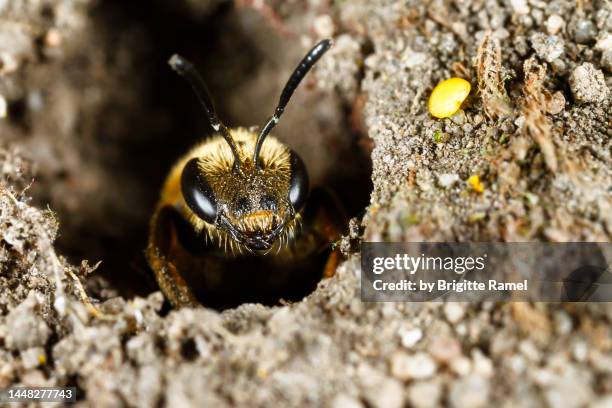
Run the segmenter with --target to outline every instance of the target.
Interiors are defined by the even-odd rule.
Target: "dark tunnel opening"
[[[159,289],[144,256],[150,216],[156,203],[163,180],[174,162],[195,143],[210,135],[212,131],[191,88],[167,66],[168,57],[177,52],[192,60],[206,80],[220,116],[230,127],[260,125],[272,111],[285,77],[277,80],[297,63],[295,56],[301,53],[295,38],[280,38],[254,10],[237,8],[231,4],[223,4],[206,16],[197,15],[184,2],[157,2],[153,8],[148,1],[108,1],[100,3],[91,13],[102,44],[94,45],[103,49],[103,64],[121,67],[121,77],[112,80],[117,90],[109,90],[88,138],[84,138],[79,150],[100,169],[106,180],[100,184],[102,190],[111,190],[116,194],[100,194],[99,210],[60,229],[59,248],[73,262],[102,260],[102,264],[88,284],[93,295],[102,296],[105,285],[94,277],[107,281],[109,288],[124,296],[145,295]],[[360,136],[349,125],[349,107],[304,83],[275,132],[285,142],[300,153],[314,175],[314,184],[325,186],[336,193],[350,217],[360,216],[369,201],[371,165]],[[297,301],[315,289],[322,272],[318,263],[317,269],[300,281],[269,291],[238,293],[203,304],[221,309],[235,306],[245,301],[275,304],[281,299]],[[332,118],[321,113],[328,106],[337,106]],[[68,219],[73,215],[60,209],[60,221]],[[321,135],[321,140],[313,142],[312,128]],[[318,109],[314,115],[299,113],[310,108]],[[121,205],[111,202],[115,196],[124,201]],[[269,50],[287,42],[274,52]]]

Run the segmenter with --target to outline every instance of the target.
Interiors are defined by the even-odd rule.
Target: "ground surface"
[[[277,133],[303,156],[316,183],[334,187],[353,215],[362,217],[365,240],[488,240],[609,241],[612,233],[611,85],[612,59],[612,11],[607,1],[476,0],[472,1],[244,1],[118,2],[26,0],[0,3],[0,247],[0,385],[77,385],[81,404],[88,406],[218,404],[357,407],[529,405],[606,407],[612,404],[612,306],[608,304],[365,304],[359,300],[359,254],[353,254],[303,302],[282,306],[243,305],[220,313],[206,308],[166,312],[142,257],[147,221],[165,171],[179,154],[206,134],[207,126],[190,90],[167,69],[166,58],[177,50],[197,62],[209,82],[222,117],[232,126],[260,124],[270,113],[280,88],[296,61],[317,38],[333,36],[336,44],[293,100]],[[427,98],[435,83],[452,75],[469,79],[473,92],[462,112],[450,119],[436,120],[427,113]],[[67,271],[82,279],[108,319],[95,318],[79,299],[76,282]],[[478,175],[484,189],[480,193],[466,181]]]

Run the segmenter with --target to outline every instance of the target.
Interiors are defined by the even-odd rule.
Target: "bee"
[[[332,40],[326,39],[316,44],[299,63],[285,85],[274,113],[258,133],[245,128],[228,129],[218,118],[207,86],[193,65],[186,59],[176,54],[169,60],[170,66],[188,81],[202,105],[215,134],[194,147],[175,164],[164,182],[159,201],[151,218],[146,258],[162,291],[174,307],[192,306],[216,299],[216,304],[223,304],[223,297],[240,292],[245,301],[256,299],[255,292],[268,291],[273,297],[281,282],[300,285],[297,276],[314,276],[313,268],[319,268],[319,276],[332,276],[339,259],[339,252],[330,250],[330,243],[340,238],[346,222],[346,217],[334,196],[322,188],[310,190],[306,166],[298,154],[271,134],[298,85],[313,66],[332,45]]]

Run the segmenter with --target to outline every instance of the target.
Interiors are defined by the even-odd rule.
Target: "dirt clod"
[[[591,63],[585,63],[578,66],[572,71],[569,81],[572,92],[577,101],[590,103],[603,102],[607,100],[609,94],[609,90],[605,82],[604,75],[601,70],[596,69]]]

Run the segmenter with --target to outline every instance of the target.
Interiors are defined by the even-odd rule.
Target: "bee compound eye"
[[[302,160],[295,152],[291,151],[291,177],[289,191],[289,200],[291,204],[296,212],[300,211],[305,205],[309,190],[309,181],[307,171]]]
[[[184,167],[181,177],[181,190],[185,201],[191,210],[200,218],[209,223],[214,223],[217,217],[217,203],[213,192],[198,164],[198,158],[193,158]]]

